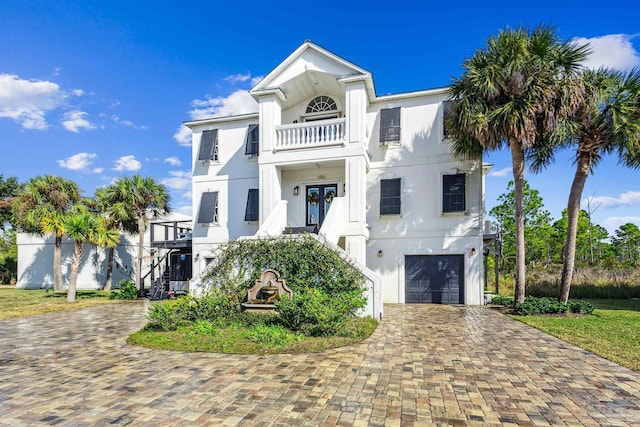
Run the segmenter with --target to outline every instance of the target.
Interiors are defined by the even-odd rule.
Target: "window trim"
[[[202,193],[200,199],[200,203],[198,211],[197,223],[204,225],[219,225],[219,200],[220,200],[218,191],[207,191]],[[211,221],[207,221],[201,220],[201,216],[209,213],[203,212],[205,197],[209,194],[214,195],[213,211],[211,214]]]
[[[398,216],[402,215],[402,178],[387,178],[383,179],[380,179],[379,194],[379,216]],[[383,182],[387,182],[390,184],[397,182],[398,187],[398,191],[397,195],[383,197]],[[383,200],[387,199],[397,199],[397,211],[392,212],[388,212],[384,211]],[[386,208],[388,209],[388,205]]]
[[[255,222],[259,221],[259,189],[248,189],[247,201],[245,209],[245,214],[244,221],[249,222]],[[250,211],[251,203],[253,201],[255,209]],[[255,200],[252,200],[252,193],[255,195]]]
[[[440,199],[441,207],[441,213],[443,216],[468,215],[468,192],[469,178],[468,180],[469,173],[462,171],[454,173],[443,173],[441,176],[441,195]],[[459,176],[459,174],[463,176],[464,185],[463,189],[464,193],[463,196],[464,210],[457,210],[445,211],[445,181],[446,177],[450,177]]]
[[[402,137],[402,107],[398,106],[400,107],[384,108],[380,109],[379,141],[381,145],[385,146],[392,145],[401,145]],[[394,114],[395,111],[397,111],[398,122],[399,122],[397,126],[390,125],[384,126],[384,121],[388,121],[393,124],[392,118],[386,119],[383,117],[388,114]],[[384,131],[391,128],[397,128],[397,139],[389,139],[390,137],[384,135],[389,133]]]

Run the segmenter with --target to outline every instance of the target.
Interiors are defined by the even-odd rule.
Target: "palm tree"
[[[138,175],[134,175],[130,178],[125,177],[119,179],[111,186],[106,188],[107,197],[110,199],[121,201],[135,219],[136,219],[139,238],[135,283],[140,295],[143,290],[141,280],[142,261],[143,257],[144,236],[149,216],[153,217],[170,212],[169,196],[164,185],[156,183],[152,177],[143,177]]]
[[[111,190],[107,187],[96,190],[96,199],[97,209],[104,220],[106,227],[130,234],[134,234],[138,231],[137,224],[137,220],[127,208],[125,202],[114,198],[120,193]],[[104,287],[105,290],[110,292],[112,285],[114,254],[117,244],[110,246],[108,240],[103,243],[97,242],[98,245],[103,246],[107,248],[107,269]]]
[[[522,28],[504,30],[489,38],[486,47],[477,51],[472,57],[465,60],[463,76],[453,81],[450,91],[451,98],[457,100],[447,118],[447,126],[453,137],[452,150],[455,156],[462,159],[480,159],[483,152],[510,148],[514,181],[515,205],[516,247],[515,303],[523,302],[525,294],[525,254],[524,221],[522,201],[526,151],[548,136],[560,119],[570,114],[575,107],[574,103],[559,102],[569,93],[579,96],[579,91],[573,91],[569,78],[578,71],[580,63],[589,52],[587,47],[561,41],[552,28],[541,26],[532,31]]]
[[[17,224],[23,231],[38,234],[53,234],[55,238],[55,244],[53,265],[54,279],[54,292],[62,292],[62,239],[66,232],[64,218],[73,204],[79,202],[81,192],[77,184],[61,177],[50,175],[34,177],[25,185],[24,189],[14,202],[14,207]]]
[[[83,243],[88,242],[108,246],[117,244],[119,240],[119,231],[106,227],[107,223],[95,214],[82,207],[67,215],[64,220],[64,225],[68,236],[74,240],[74,253],[72,259],[67,298],[67,302],[75,302],[77,285],[77,279],[83,251]]]
[[[599,163],[605,154],[617,154],[620,164],[636,168],[640,166],[640,68],[626,73],[609,69],[585,70],[580,75],[580,83],[584,88],[585,95],[582,99],[577,110],[563,122],[546,145],[541,145],[539,149],[531,152],[532,168],[539,169],[552,161],[555,148],[575,146],[576,151],[575,158],[576,169],[568,200],[567,211],[568,218],[566,242],[564,248],[563,266],[559,301],[567,303],[575,264],[576,240],[580,210],[580,202],[587,177]]]

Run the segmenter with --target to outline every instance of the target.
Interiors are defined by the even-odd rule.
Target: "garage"
[[[411,303],[464,304],[464,255],[406,255],[405,260],[405,303]]]

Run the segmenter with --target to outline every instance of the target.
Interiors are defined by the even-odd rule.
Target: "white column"
[[[364,143],[366,139],[366,106],[367,102],[366,89],[365,85],[363,81],[354,81],[346,84],[346,103],[345,110],[347,139],[349,143]]]
[[[282,199],[281,177],[281,173],[279,168],[273,164],[259,165],[259,187],[260,191],[259,196],[259,224],[261,227],[263,223],[271,213],[276,204]]]
[[[280,101],[275,94],[270,94],[259,97],[259,123],[260,153],[270,153],[274,149],[276,136],[275,127],[281,124],[281,116],[282,110]]]
[[[366,237],[362,235],[352,235],[348,236],[345,236],[345,248],[347,253],[361,264],[366,266]]]

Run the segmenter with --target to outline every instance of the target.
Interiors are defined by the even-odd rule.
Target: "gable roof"
[[[369,81],[371,86],[369,89],[373,91],[373,84],[370,72],[335,54],[308,40],[307,40],[266,76],[249,91],[254,97],[261,93],[270,92],[285,82],[307,71],[313,71],[331,74],[341,77],[353,76],[362,78]]]

